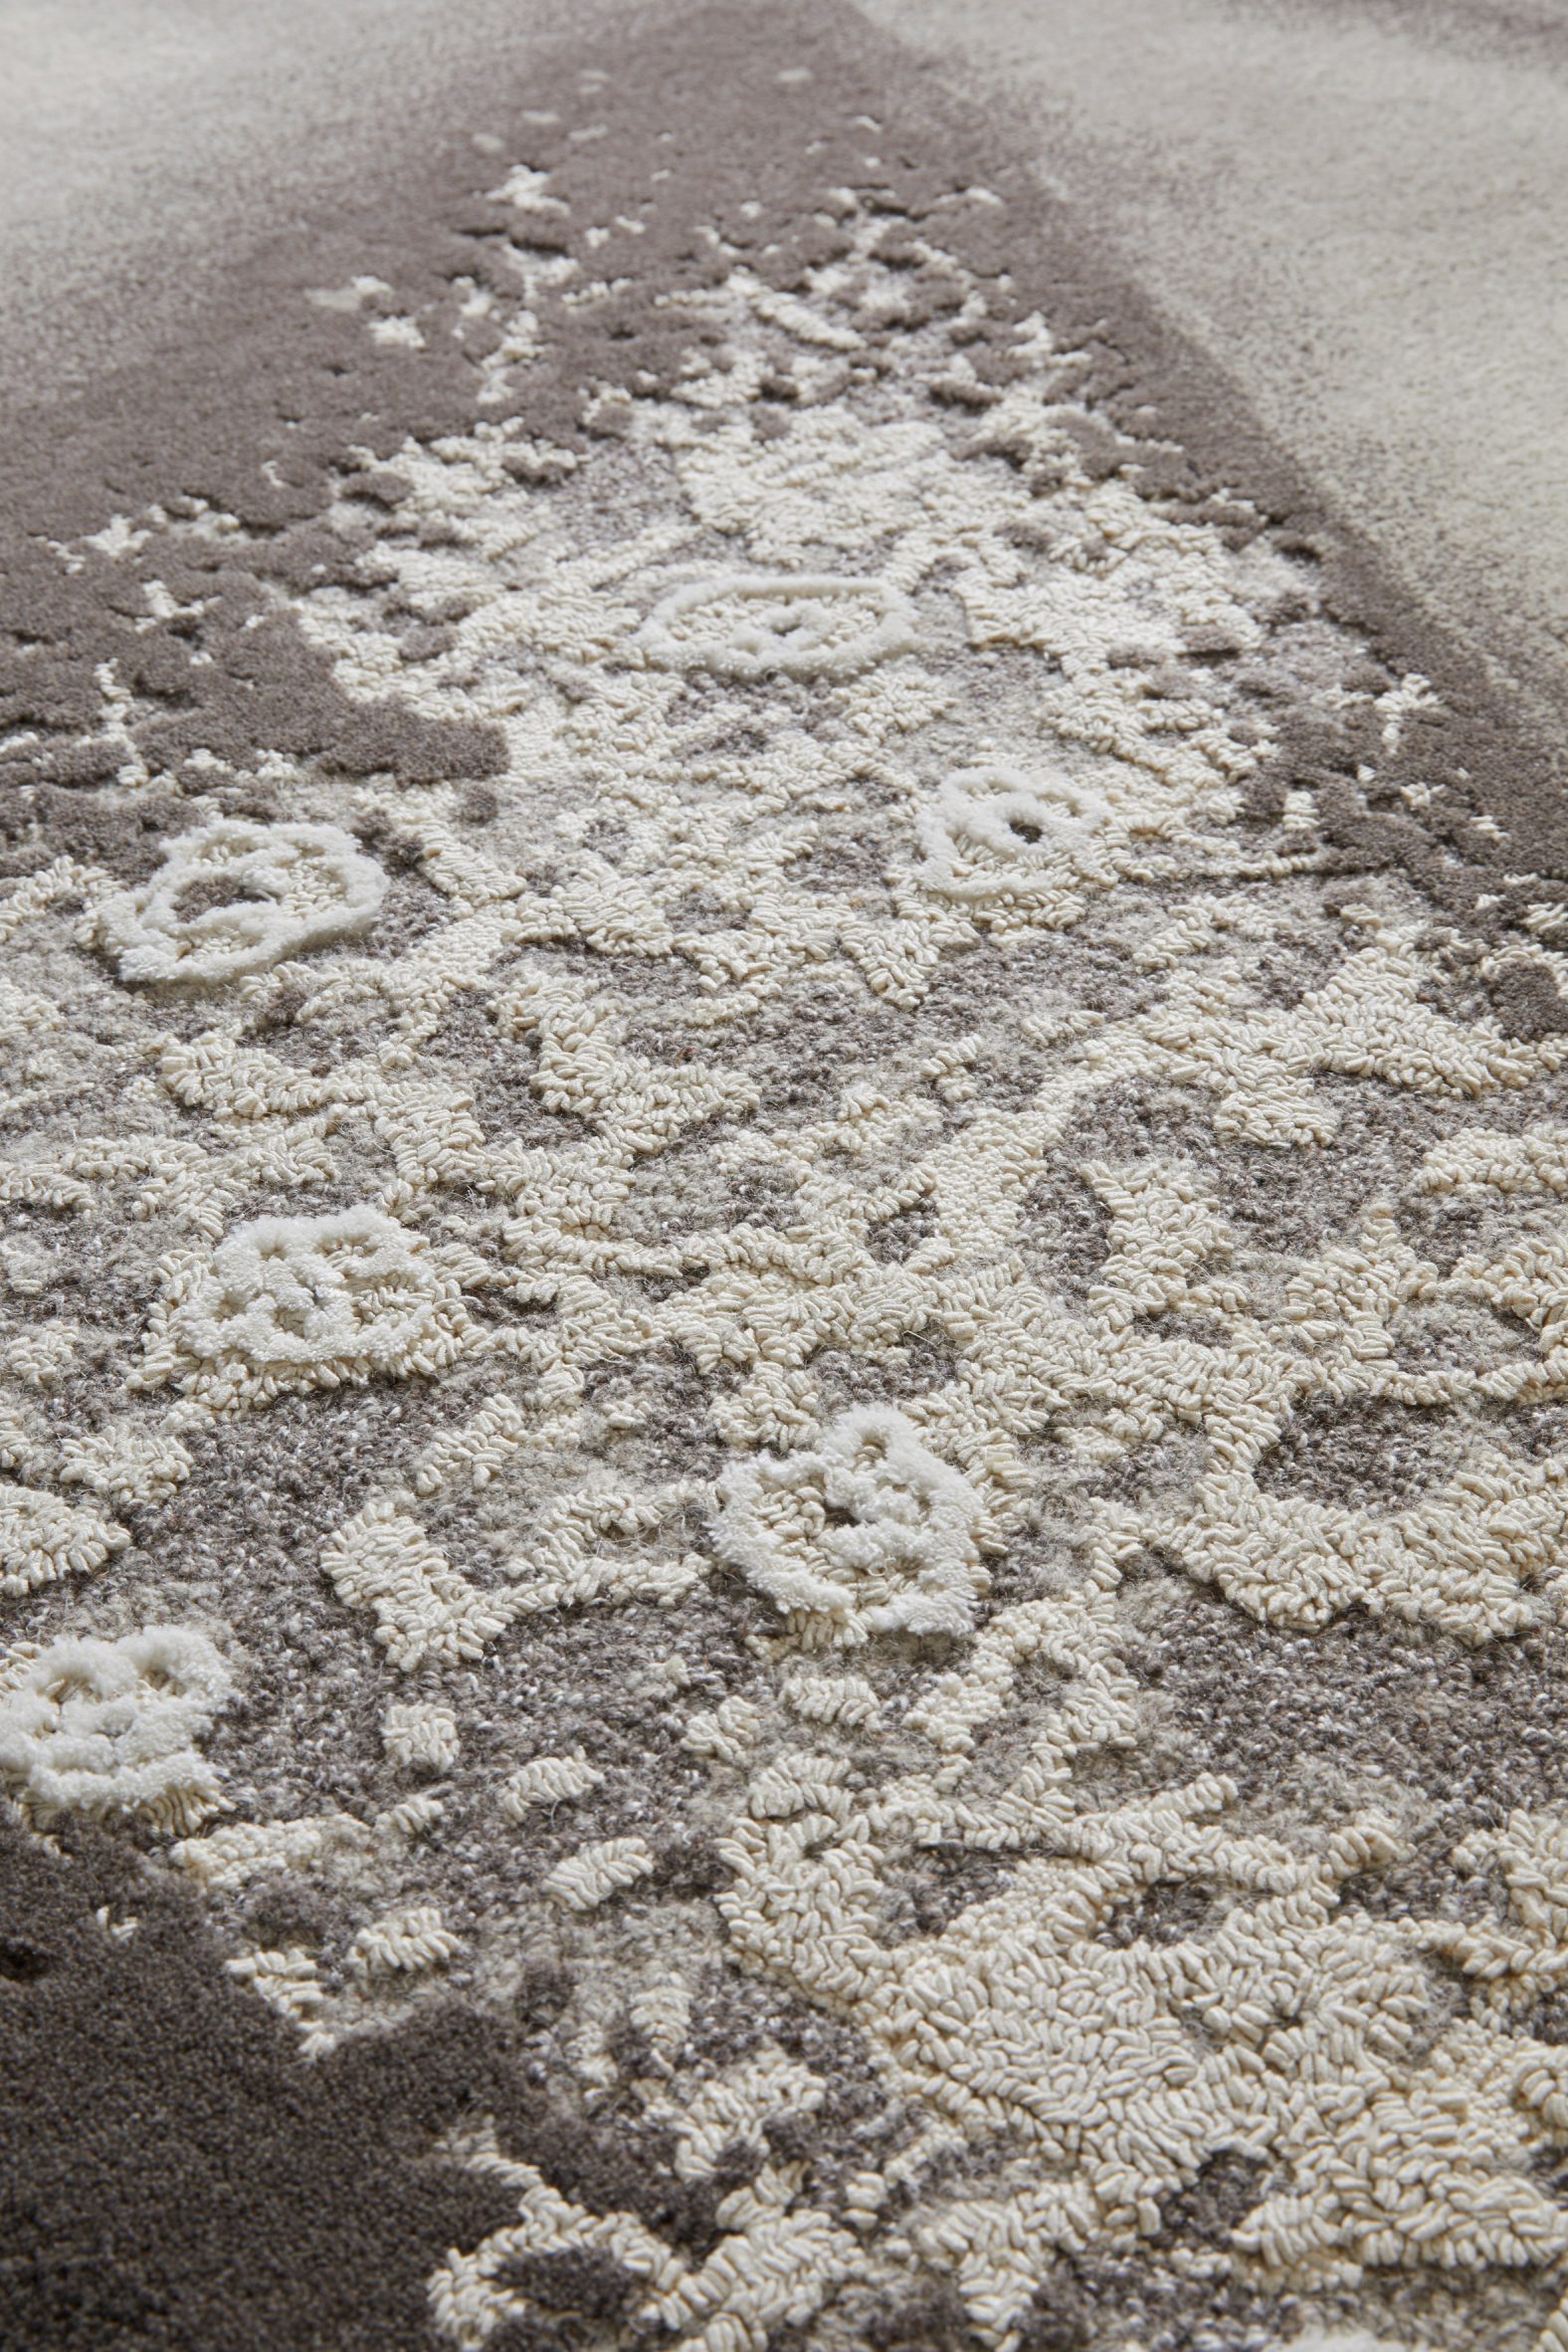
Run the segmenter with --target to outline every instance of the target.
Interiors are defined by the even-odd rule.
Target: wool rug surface
[[[1568,1015],[1548,785],[1463,649],[1435,641],[1008,150],[847,10],[711,11],[559,65],[496,129],[435,149],[377,211],[250,257],[197,344],[16,428],[7,487],[0,769],[0,1022],[9,1059],[0,1174],[0,2343],[121,2352],[1224,2352],[1568,2346]]]

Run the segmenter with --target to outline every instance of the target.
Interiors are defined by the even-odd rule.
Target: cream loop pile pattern
[[[704,273],[661,313],[675,359],[590,383],[570,431],[538,390],[624,298],[565,183],[518,167],[491,283],[447,288],[453,313],[374,314],[379,278],[332,299],[411,355],[475,329],[468,425],[345,458],[319,530],[338,558],[269,573],[259,526],[194,500],[129,515],[98,552],[162,627],[160,576],[254,556],[257,609],[296,634],[346,706],[489,747],[487,770],[255,749],[117,767],[105,801],[148,820],[11,877],[0,909],[12,1108],[0,1170],[0,1783],[27,1838],[109,1823],[205,1905],[240,1999],[272,2005],[308,2064],[461,2000],[514,2035],[536,2107],[469,2113],[443,2147],[493,2217],[429,2268],[432,2340],[465,2351],[563,2342],[715,2352],[1119,2352],[1568,2345],[1568,1713],[1560,1699],[1568,1594],[1568,1018],[1514,1018],[1568,990],[1561,908],[1520,845],[1499,852],[1494,927],[1335,827],[1349,802],[1404,840],[1433,796],[1418,721],[1442,696],[1335,616],[1316,562],[1240,498],[1182,496],[1095,406],[1086,355],[969,254],[998,200],[966,185],[908,218],[837,190],[788,288],[733,222],[703,232]],[[85,741],[137,741],[138,693],[106,677]]]

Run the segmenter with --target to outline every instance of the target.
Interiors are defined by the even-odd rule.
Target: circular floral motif
[[[127,1535],[93,1506],[70,1503],[51,1492],[8,1481],[0,1484],[0,1595],[20,1595],[72,1572],[93,1572],[128,1541]]]
[[[384,872],[336,826],[298,823],[264,824],[225,818],[175,840],[150,882],[108,900],[98,913],[98,930],[124,981],[210,986],[265,969],[299,951],[366,931],[376,918],[387,886]]]
[[[960,770],[948,778],[916,821],[924,857],[919,879],[944,895],[970,901],[1024,897],[1059,881],[1064,859],[1077,865],[1111,818],[1105,801],[1071,778],[1030,776],[1017,769],[995,766]]]
[[[848,1411],[829,1426],[819,1448],[778,1458],[764,1454],[730,1471],[721,1482],[714,1533],[719,1551],[782,1611],[809,1646],[862,1644],[878,1632],[960,1635],[973,1631],[975,1601],[988,1589],[975,1537],[982,1506],[967,1478],[925,1449],[912,1425],[893,1407],[872,1406]]]
[[[168,1332],[180,1353],[263,1392],[440,1371],[456,1357],[466,1320],[458,1281],[430,1256],[423,1240],[377,1209],[363,1206],[317,1218],[260,1218],[231,1231],[171,1309]]]
[[[874,578],[833,575],[782,576],[733,574],[680,588],[661,602],[643,629],[642,642],[649,660],[661,668],[700,668],[730,679],[750,680],[778,674],[801,679],[848,676],[889,656],[912,650],[916,640],[913,611],[906,598],[889,584]]]

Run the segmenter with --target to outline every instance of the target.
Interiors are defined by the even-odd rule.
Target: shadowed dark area
[[[594,2126],[554,2106],[530,2081],[523,2045],[535,2020],[524,1997],[513,2022],[437,1999],[395,2029],[352,2036],[318,2060],[301,2059],[295,2031],[231,1978],[196,1898],[120,1842],[93,1830],[70,1833],[59,1856],[9,1825],[0,1825],[0,2345],[91,2352],[389,2352],[433,2344],[425,2284],[442,2256],[516,2218],[514,2198],[432,2151],[438,2136],[459,2121],[492,2117],[503,2149],[541,2168],[564,2195],[591,2211],[629,2211],[699,2260],[718,2240],[713,2207],[736,2179],[682,2180],[668,2135],[626,2115]],[[602,2263],[561,2258],[534,2265],[515,2282],[568,2316],[592,2318],[617,2305]]]
[[[508,2217],[509,2200],[427,2150],[438,2131],[502,2088],[507,2063],[496,2027],[445,2011],[403,2032],[349,2044],[320,2064],[302,2062],[294,2031],[230,1978],[194,1901],[103,1838],[74,1840],[67,1860],[7,1827],[0,1830],[0,2344],[93,2352],[276,2352],[279,2346],[372,2352],[431,2343],[424,2280],[451,2245],[474,2240]]]

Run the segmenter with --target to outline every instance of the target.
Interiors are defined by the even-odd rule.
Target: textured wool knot
[[[348,1971],[362,1979],[377,1975],[416,1974],[446,1965],[462,1951],[461,1941],[446,1927],[436,1906],[419,1904],[407,1910],[367,1924],[355,1937],[345,1958]]]
[[[644,1839],[633,1836],[587,1844],[555,1866],[543,1881],[545,1891],[567,1910],[584,1911],[595,1909],[656,1871],[656,1860]]]
[[[308,2037],[325,2003],[325,1992],[317,1974],[315,1960],[303,1946],[291,1945],[273,1949],[254,1947],[226,1961],[227,1972],[239,1983],[247,1986]]]
[[[891,1407],[872,1406],[848,1411],[830,1425],[819,1448],[779,1458],[764,1454],[730,1471],[721,1482],[713,1532],[720,1554],[771,1600],[809,1647],[863,1644],[874,1634],[964,1635],[973,1629],[975,1603],[989,1588],[976,1541],[983,1505],[967,1478],[928,1451],[907,1418]]]
[[[270,968],[290,955],[370,929],[381,906],[387,878],[346,833],[333,826],[301,823],[265,824],[225,818],[171,842],[159,871],[144,884],[108,899],[98,911],[96,931],[125,981],[211,986]]]
[[[1419,2348],[1358,2328],[1325,2332],[1315,2328],[1310,2329],[1291,2338],[1283,2352],[1419,2352]]]
[[[457,1761],[462,1741],[457,1716],[451,1707],[440,1703],[415,1701],[389,1703],[382,1720],[383,1747],[390,1762],[403,1769],[423,1767],[443,1771],[450,1770]]]
[[[656,668],[703,669],[723,677],[746,681],[776,673],[800,679],[848,677],[893,655],[913,650],[917,636],[912,606],[893,586],[875,578],[831,575],[773,576],[734,573],[683,587],[661,601],[640,633],[645,655]]]
[[[467,1320],[458,1279],[429,1253],[423,1240],[378,1210],[363,1206],[317,1218],[263,1218],[235,1228],[168,1309],[166,1336],[176,1352],[243,1394],[439,1372],[457,1356]]]
[[[534,1806],[550,1806],[582,1797],[603,1784],[605,1775],[579,1755],[542,1755],[532,1759],[510,1775],[499,1792],[498,1809],[503,1818],[520,1826]]]
[[[91,1637],[64,1637],[52,1643],[10,1674],[0,1694],[0,1774],[37,1824],[74,1811],[97,1817],[138,1814],[162,1829],[187,1833],[224,1805],[216,1772],[194,1745],[230,1691],[230,1671],[211,1642],[193,1630],[158,1626],[112,1642]]]
[[[0,1595],[17,1596],[72,1572],[91,1573],[129,1540],[125,1531],[91,1504],[72,1504],[49,1491],[9,1482],[0,1487]]]
[[[1029,775],[1012,767],[988,766],[961,770],[949,777],[915,820],[925,857],[916,874],[930,888],[944,895],[969,901],[1004,900],[1046,893],[1086,870],[1095,872],[1103,856],[1098,839],[1112,821],[1107,803],[1072,778]]]

